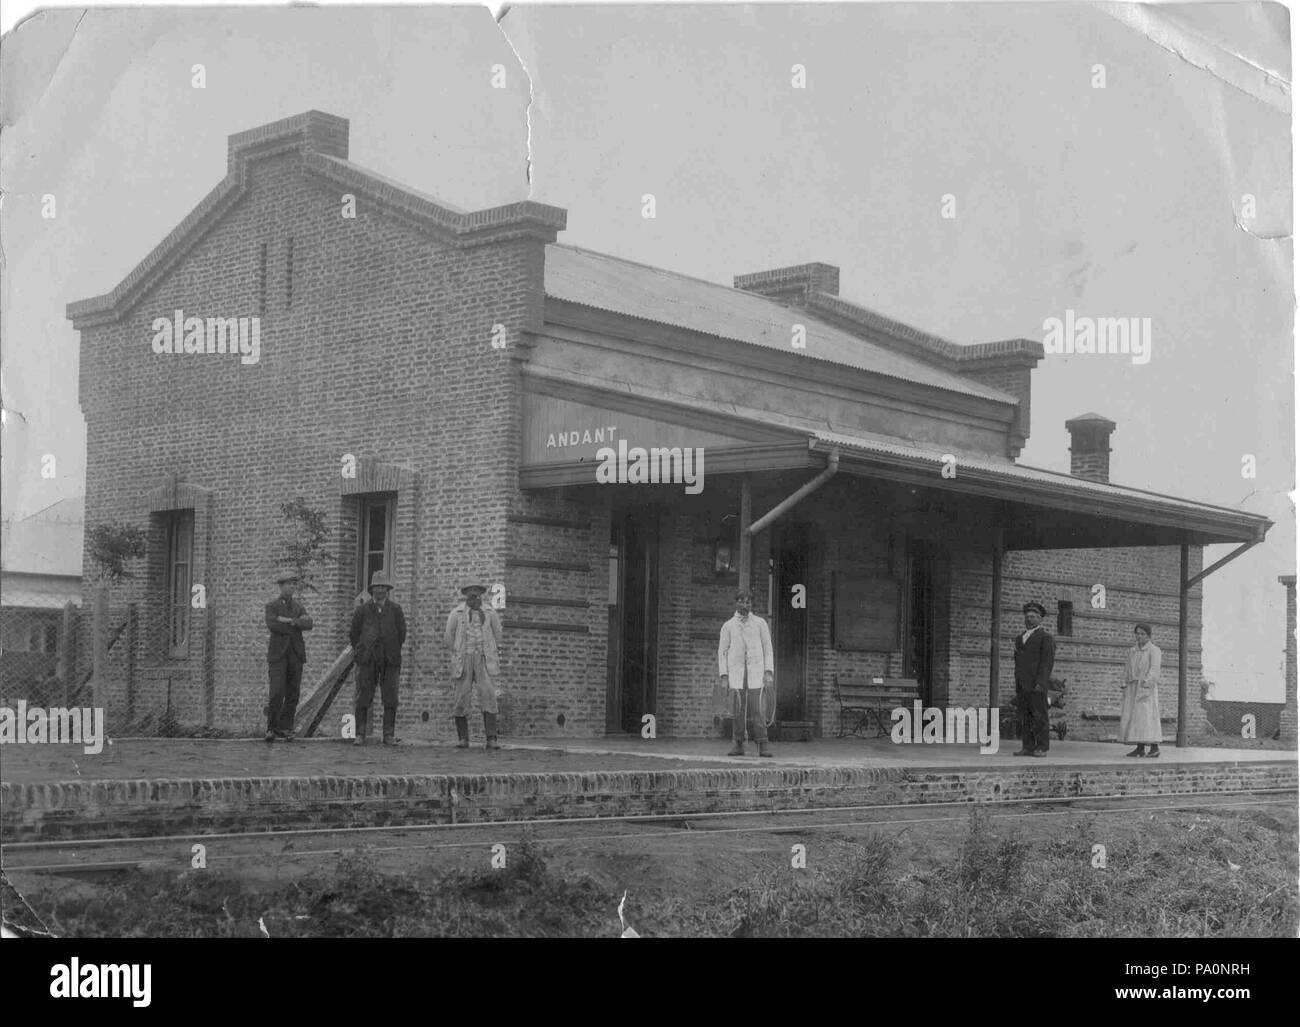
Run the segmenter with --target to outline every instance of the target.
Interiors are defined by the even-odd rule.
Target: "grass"
[[[1299,919],[1294,816],[1274,817],[1261,812],[1196,811],[1150,820],[1124,839],[1087,816],[1062,833],[1032,842],[1018,833],[996,833],[984,812],[974,810],[959,845],[940,857],[922,836],[874,833],[842,847],[843,856],[803,870],[777,865],[736,884],[720,878],[656,896],[643,890],[628,898],[628,920],[642,936],[917,937],[1294,937]],[[138,872],[110,886],[26,896],[45,924],[58,936],[169,936],[278,936],[425,937],[618,936],[617,896],[585,875],[552,866],[538,846],[527,840],[512,845],[505,870],[384,873],[360,855],[342,857],[330,872],[266,888],[219,871]],[[1094,847],[1099,837],[1110,837],[1103,868]]]

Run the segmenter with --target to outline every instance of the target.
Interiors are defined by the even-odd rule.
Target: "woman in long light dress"
[[[1136,743],[1136,748],[1125,755],[1131,757],[1159,758],[1159,745],[1162,739],[1158,689],[1161,666],[1161,650],[1151,642],[1151,629],[1148,624],[1138,623],[1134,630],[1136,643],[1127,653],[1120,723],[1120,741],[1127,743]]]

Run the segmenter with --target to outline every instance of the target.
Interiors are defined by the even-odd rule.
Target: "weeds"
[[[643,936],[805,937],[1053,937],[1057,936],[1190,937],[1294,936],[1299,912],[1294,824],[1260,813],[1200,812],[1154,820],[1120,834],[1114,818],[1082,822],[1067,835],[1031,844],[1015,832],[998,834],[985,812],[975,810],[956,854],[931,866],[925,863],[926,843],[915,841],[910,852],[900,833],[874,833],[821,850],[824,859],[796,871],[782,861],[734,886],[701,872],[696,889],[655,898],[643,891],[628,898],[627,919]],[[411,937],[619,936],[618,894],[554,865],[529,836],[509,844],[506,867],[465,872],[382,873],[363,851],[340,858],[331,872],[255,886],[245,879],[213,870],[174,873],[138,871],[112,885],[79,886],[25,896],[54,934],[78,936],[261,937],[260,919],[271,936]],[[1108,837],[1105,867],[1093,864],[1096,839]]]

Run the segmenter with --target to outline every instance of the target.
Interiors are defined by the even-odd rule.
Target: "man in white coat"
[[[769,627],[762,618],[751,612],[752,592],[742,589],[736,596],[736,613],[721,629],[718,662],[720,676],[732,691],[734,706],[733,732],[734,744],[728,755],[745,756],[746,724],[759,744],[759,757],[771,757],[767,742],[766,723],[762,714],[760,698],[763,686],[772,684],[774,676],[774,659]]]
[[[465,598],[450,614],[447,621],[444,640],[450,655],[450,668],[454,691],[453,715],[458,735],[457,748],[468,748],[470,738],[468,720],[472,695],[477,696],[483,719],[487,749],[499,749],[497,738],[499,651],[502,639],[502,625],[494,609],[482,607],[482,597],[486,590],[485,585],[466,585],[461,591]]]

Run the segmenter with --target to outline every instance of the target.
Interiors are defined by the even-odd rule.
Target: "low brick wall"
[[[974,770],[959,768],[782,768],[485,775],[382,776],[96,781],[0,785],[0,827],[5,841],[151,836],[279,829],[451,823],[453,816],[460,823],[583,817],[816,808],[832,806],[960,801],[991,802],[1054,797],[1213,793],[1245,789],[1297,788],[1297,763],[1294,759],[1262,762],[1221,762],[1129,768],[1103,764]]]

